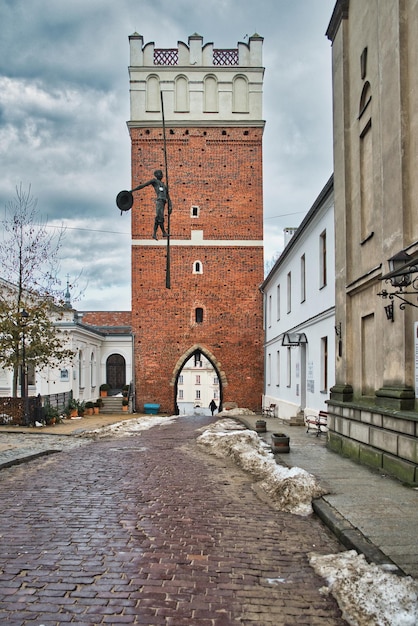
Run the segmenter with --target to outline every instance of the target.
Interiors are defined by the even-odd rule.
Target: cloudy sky
[[[121,215],[115,205],[115,197],[120,189],[130,189],[130,142],[126,122],[129,118],[128,36],[136,31],[160,48],[176,47],[179,40],[187,43],[189,35],[197,32],[217,48],[233,48],[248,35],[257,33],[263,37],[264,93],[264,182],[265,256],[267,262],[283,249],[283,228],[298,226],[332,173],[331,45],[325,34],[336,0],[30,0],[1,0],[0,8],[0,212],[7,201],[13,200],[17,184],[30,185],[40,212],[50,225],[64,224],[67,230],[61,253],[61,275],[64,285],[68,274],[71,282],[82,270],[80,286],[86,288],[83,297],[74,304],[78,309],[130,310],[130,215]]]

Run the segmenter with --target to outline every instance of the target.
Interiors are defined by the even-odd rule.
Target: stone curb
[[[395,574],[402,576],[406,575],[394,562],[369,540],[356,528],[333,507],[322,498],[313,500],[312,507],[315,513],[333,533],[342,544],[349,550],[353,549],[360,553],[362,553],[368,562],[384,566],[389,566],[390,571]]]
[[[8,468],[12,466],[19,465],[36,459],[40,457],[49,455],[60,452],[62,451],[58,449],[47,449],[36,453],[24,455],[20,457],[16,457],[8,461],[0,463],[0,470]]]
[[[398,566],[374,544],[366,537],[322,497],[317,499],[313,500],[312,505],[314,512],[331,531],[341,543],[348,549],[354,549],[359,553],[363,554],[368,562],[387,567],[391,572],[400,576],[406,576],[405,572]],[[254,431],[255,429],[250,421],[243,416],[232,416],[230,417],[239,421],[249,429]],[[281,457],[279,459],[275,454],[275,459],[276,463],[290,467]],[[258,433],[266,441],[265,437],[270,433]]]

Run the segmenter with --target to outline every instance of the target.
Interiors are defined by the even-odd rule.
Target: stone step
[[[118,413],[122,412],[122,397],[115,397],[110,396],[102,398],[103,404],[100,410],[101,413]]]

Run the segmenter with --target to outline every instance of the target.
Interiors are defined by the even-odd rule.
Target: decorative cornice
[[[326,34],[327,38],[332,42],[333,42],[343,19],[348,19],[349,9],[349,0],[337,0],[332,16],[327,29]]]

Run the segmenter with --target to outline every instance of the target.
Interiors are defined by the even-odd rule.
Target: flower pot
[[[271,447],[273,453],[289,453],[290,449],[289,444],[290,439],[287,435],[280,433],[273,433],[271,436]]]
[[[122,405],[122,410],[124,411],[128,411],[128,405]]]
[[[255,425],[255,429],[257,433],[262,433],[266,432],[266,421],[264,420],[257,420]]]
[[[100,397],[107,397],[108,393],[107,390],[101,390],[100,393]]]
[[[94,407],[93,410],[93,414],[99,414],[99,407]]]

